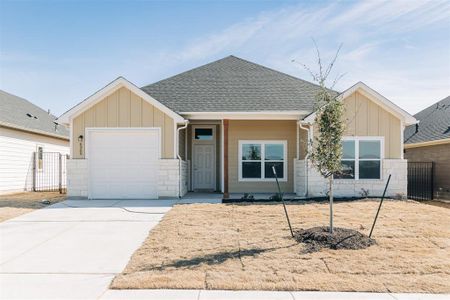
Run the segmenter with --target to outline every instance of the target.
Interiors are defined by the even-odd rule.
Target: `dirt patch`
[[[208,204],[178,205],[171,209],[157,226],[152,230],[144,243],[133,255],[125,270],[114,279],[111,288],[122,289],[215,289],[238,290],[294,290],[390,292],[450,293],[450,210],[411,201],[401,201],[385,200],[376,225],[373,236],[377,243],[367,248],[355,250],[323,248],[315,252],[305,252],[308,245],[292,239],[281,204]],[[368,234],[379,203],[375,201],[342,202],[335,204],[335,226],[359,231],[364,234]],[[294,230],[327,225],[329,220],[329,206],[325,203],[289,203],[287,207]]]
[[[330,234],[330,227],[323,226],[306,229],[302,229],[295,232],[294,237],[298,242],[307,244],[304,253],[309,253],[319,251],[324,248],[335,249],[333,250],[344,249],[348,249],[353,250],[364,249],[376,243],[375,240],[370,238],[366,235],[355,230],[337,227],[332,230],[334,230],[333,234]]]
[[[7,220],[32,211],[38,209],[42,208],[55,203],[65,200],[66,196],[65,194],[61,194],[58,192],[22,192],[24,193],[19,193],[7,195],[0,195],[0,222]],[[46,204],[41,201],[45,199],[49,201]]]
[[[441,207],[445,208],[450,209],[450,200],[441,200],[443,201],[437,200],[432,200],[430,201],[421,201],[421,203],[429,205],[438,206],[436,207]]]

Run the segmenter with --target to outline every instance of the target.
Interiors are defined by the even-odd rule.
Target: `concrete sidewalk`
[[[209,290],[108,290],[100,299],[120,300],[131,299],[147,299],[170,300],[262,300],[323,300],[327,299],[334,300],[398,300],[438,300],[449,299],[450,295],[416,294],[380,293],[363,293],[341,292],[295,292],[273,291],[231,291]]]

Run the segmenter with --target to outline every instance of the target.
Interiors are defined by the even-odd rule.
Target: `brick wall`
[[[434,162],[434,194],[435,198],[450,199],[450,144],[443,144],[439,145],[422,147],[415,148],[405,149],[405,159],[412,162]]]

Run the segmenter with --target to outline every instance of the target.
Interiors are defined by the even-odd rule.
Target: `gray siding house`
[[[412,162],[434,162],[434,176],[433,189],[434,197],[440,199],[445,199],[450,200],[450,95],[423,110],[413,116],[420,122],[418,124],[407,127],[404,134],[405,150],[405,158]]]

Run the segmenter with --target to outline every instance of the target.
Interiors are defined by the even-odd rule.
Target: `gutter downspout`
[[[182,129],[186,129],[189,123],[189,121],[187,120],[185,120],[184,125],[181,127],[177,128],[177,145],[176,143],[177,149],[177,154],[176,154],[179,161],[179,183],[178,198],[182,198],[181,193],[182,179],[181,172],[182,172],[181,163],[182,160],[179,152],[180,152],[179,142],[180,140],[180,132]],[[187,136],[184,137],[187,138]]]
[[[306,180],[304,197],[307,197],[308,195],[308,157],[309,155],[308,150],[305,156],[305,176]],[[310,129],[308,128],[303,127],[302,121],[298,121],[297,124],[298,124],[300,129],[307,131],[307,149],[309,149],[310,137]]]

